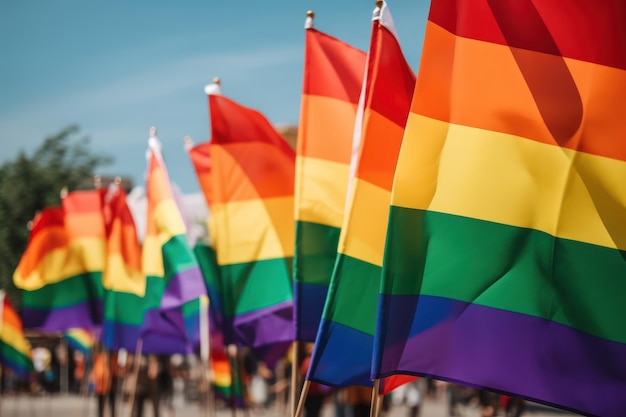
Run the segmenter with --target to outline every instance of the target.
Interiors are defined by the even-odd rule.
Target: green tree
[[[74,190],[85,184],[86,178],[92,178],[97,167],[112,163],[111,157],[92,155],[89,150],[89,138],[85,136],[74,139],[79,132],[78,126],[70,126],[55,134],[46,138],[40,147],[35,150],[31,157],[22,151],[15,160],[4,163],[0,168],[0,288],[7,289],[7,294],[16,307],[20,305],[18,292],[13,284],[12,276],[26,247],[29,234],[28,223],[38,211],[45,207],[60,205],[60,192],[63,187]]]

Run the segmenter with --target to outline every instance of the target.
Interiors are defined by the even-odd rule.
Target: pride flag
[[[264,350],[284,344],[285,350],[293,339],[291,266],[294,240],[293,202],[295,154],[283,137],[274,129],[263,115],[218,94],[208,94],[212,135],[210,150],[213,199],[211,209],[216,229],[215,247],[223,289],[224,336],[226,344],[234,344]]]
[[[583,413],[606,417],[624,415],[626,402],[626,328],[622,320],[626,313],[626,188],[623,180],[626,176],[626,25],[626,2],[619,0],[592,2],[584,0],[432,0],[419,74],[394,181],[380,299],[374,377],[403,373],[423,375],[515,395]]]
[[[87,353],[91,351],[95,344],[95,340],[94,334],[90,331],[83,329],[76,328],[72,329],[68,329],[65,333],[65,338],[71,348]]]
[[[33,369],[30,344],[24,335],[21,319],[7,298],[4,290],[0,290],[0,363],[11,370],[22,379],[27,379],[29,374]]]
[[[313,28],[312,17],[308,17],[306,25],[303,86],[297,144],[295,192],[295,212],[296,220],[293,276],[294,282],[294,323],[296,340],[313,342],[319,325],[337,252],[338,241],[344,214],[356,112],[365,69],[366,53]]]
[[[74,327],[90,329],[102,323],[102,299],[103,295],[102,274],[105,266],[106,250],[105,229],[102,211],[102,195],[100,190],[70,192],[62,200],[62,207],[52,207],[46,208],[34,218],[28,244],[13,277],[15,285],[22,290],[22,315],[24,328],[37,328],[43,331],[63,331]]]
[[[146,279],[142,271],[141,256],[141,247],[138,240],[135,223],[126,201],[126,193],[116,182],[109,186],[105,200],[105,214],[107,234],[107,258],[105,271],[103,276],[104,298],[104,315],[102,331],[100,336],[104,347],[111,350],[116,350],[124,348],[130,351],[134,350],[140,334],[140,329],[144,319],[145,303]]]
[[[142,330],[143,348],[145,352],[165,354],[190,352],[199,342],[199,296],[207,293],[201,272],[186,236],[186,229],[181,212],[175,201],[159,142],[152,131],[147,156],[148,162],[147,189],[147,218],[146,233],[142,250],[142,265],[146,280],[146,310]]]
[[[341,386],[359,385],[372,386],[370,375],[383,253],[393,177],[415,83],[415,77],[400,48],[392,18],[385,2],[375,9],[362,100],[362,118],[355,128],[355,141],[358,151],[353,162],[354,175],[349,186],[348,203],[340,237],[337,258],[307,378],[326,385]],[[391,389],[388,384],[383,391]]]

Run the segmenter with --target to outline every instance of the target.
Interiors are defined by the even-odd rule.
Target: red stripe
[[[604,0],[598,1],[576,0],[432,0],[429,20],[458,36],[556,55],[567,57],[623,69],[626,69],[626,3],[622,0]]]
[[[325,96],[356,104],[358,101],[365,67],[366,53],[349,45],[338,39],[314,29],[307,29],[306,34],[305,67],[307,71],[304,76],[309,78],[304,83],[303,94]]]

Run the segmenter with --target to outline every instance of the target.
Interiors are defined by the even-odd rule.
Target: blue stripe
[[[315,341],[328,291],[327,286],[304,283],[297,280],[294,284],[294,304],[296,307],[294,310],[295,319],[294,320],[295,336],[297,341],[311,342]]]

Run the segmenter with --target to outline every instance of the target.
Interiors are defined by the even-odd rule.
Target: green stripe
[[[136,326],[142,324],[144,319],[145,299],[134,294],[124,292],[108,291],[105,293],[104,304],[104,319],[118,323]]]
[[[166,283],[165,287],[178,272],[184,271],[198,267],[197,261],[188,243],[186,235],[176,235],[171,238],[164,244],[162,248],[165,279]]]
[[[33,309],[50,309],[61,308],[79,304],[89,300],[98,300],[102,299],[104,291],[102,284],[102,272],[90,272],[67,278],[61,281],[47,285],[39,289],[32,291],[22,290],[22,303],[23,307]]]
[[[389,228],[385,258],[384,294],[421,294],[439,296],[538,317],[557,322],[609,340],[626,343],[626,329],[622,321],[626,313],[626,304],[623,300],[626,289],[626,253],[618,250],[555,237],[542,232],[452,215],[405,208],[391,207]]]
[[[323,318],[347,326],[373,336],[375,329],[381,274],[381,268],[377,266],[343,254],[338,254],[336,271],[334,273],[323,314]]]
[[[221,265],[220,274],[222,278],[222,295],[224,315],[229,317],[246,313],[292,300],[292,284],[290,279],[292,258],[277,258],[252,262],[227,265]]]
[[[162,277],[152,276],[146,276],[146,282],[145,307],[147,311],[147,309],[158,308],[160,305],[162,296],[165,290],[165,281]]]
[[[18,366],[26,371],[33,371],[33,366],[32,362],[30,358],[14,348],[13,346],[3,342],[0,342],[0,357],[3,363],[10,363],[14,365],[14,366]]]
[[[341,229],[325,225],[301,221],[296,221],[296,232],[294,270],[294,280],[296,281],[325,286],[329,285],[337,254],[338,241]]]

